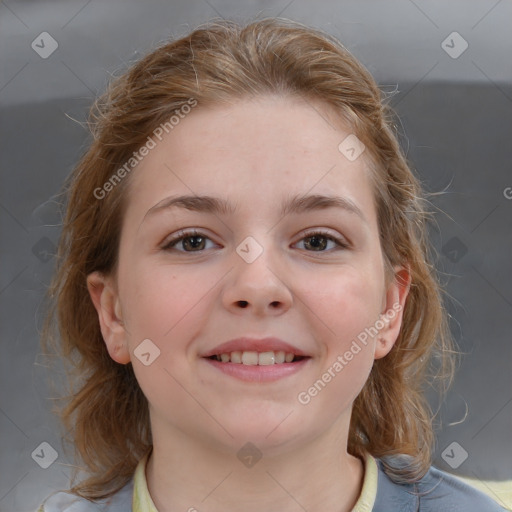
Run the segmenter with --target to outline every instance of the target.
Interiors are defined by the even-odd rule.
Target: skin
[[[351,510],[360,494],[365,469],[361,460],[346,453],[352,404],[368,377],[374,360],[386,356],[399,335],[402,314],[400,310],[306,406],[297,401],[298,392],[307,390],[349,347],[354,339],[395,305],[404,306],[410,283],[408,269],[396,268],[403,281],[386,287],[377,221],[365,154],[350,162],[337,147],[351,132],[348,127],[329,118],[328,107],[288,97],[267,97],[211,107],[197,107],[149,153],[132,173],[128,208],[123,222],[119,252],[119,264],[116,275],[90,274],[87,281],[109,355],[120,364],[132,363],[138,382],[149,402],[154,448],[146,469],[148,489],[159,512],[196,508],[213,512],[231,510],[257,511],[266,510],[292,511]],[[222,342],[241,336],[279,336],[312,356],[301,371],[278,381],[264,383],[244,382],[219,372],[199,356]],[[234,214],[203,213],[176,208],[145,217],[148,210],[164,198],[177,194],[209,195],[228,199],[239,208]],[[281,217],[281,203],[294,194],[322,194],[348,197],[360,207],[367,221],[337,207]],[[208,238],[200,253],[192,251],[189,238],[164,251],[163,246],[178,229],[195,228]],[[320,229],[350,244],[345,250],[330,241],[317,252],[305,230]],[[235,250],[247,236],[252,236],[264,250],[253,263],[246,263]],[[143,339],[151,339],[161,354],[147,367],[133,353]],[[263,454],[253,467],[245,467],[236,454],[249,441]]]

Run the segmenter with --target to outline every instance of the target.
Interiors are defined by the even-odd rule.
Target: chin
[[[239,417],[232,422],[224,422],[223,424],[233,437],[223,436],[227,443],[233,448],[237,450],[247,443],[251,443],[270,456],[271,451],[281,451],[294,442],[296,438],[301,436],[298,430],[299,426],[293,425],[289,418],[285,419],[288,414],[280,414],[279,416],[269,415],[265,417],[261,415],[257,418],[252,418],[241,422]]]

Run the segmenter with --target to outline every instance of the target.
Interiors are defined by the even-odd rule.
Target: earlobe
[[[126,364],[131,361],[127,343],[127,338],[122,316],[122,312],[117,292],[111,278],[104,275],[97,271],[88,275],[87,280],[87,285],[90,296],[98,315],[99,324],[103,338],[110,356],[112,359],[121,364]]]
[[[406,299],[409,292],[412,278],[409,264],[405,267],[399,267],[395,269],[395,278],[390,284],[386,293],[384,310],[381,314],[380,321],[381,328],[377,338],[374,356],[376,360],[384,357],[390,352],[398,338],[401,328]]]

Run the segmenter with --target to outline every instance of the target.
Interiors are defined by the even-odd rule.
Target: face
[[[324,106],[294,99],[271,97],[239,101],[228,106],[196,107],[151,151],[131,174],[129,201],[122,227],[117,275],[106,278],[91,274],[88,286],[100,316],[103,335],[111,356],[121,364],[131,361],[138,381],[149,402],[152,429],[161,432],[178,431],[219,449],[237,450],[248,441],[275,451],[348,427],[351,405],[366,381],[375,358],[386,356],[398,335],[401,318],[397,306],[404,303],[406,290],[394,284],[386,287],[375,206],[364,151],[358,159],[348,159],[337,147],[352,131],[332,122]],[[219,367],[238,363],[213,362],[204,356],[226,341],[239,338],[279,338],[307,357],[297,362],[251,367],[251,374],[234,375]],[[195,207],[166,206],[167,198],[186,195],[195,197]],[[309,200],[289,202],[314,195],[341,198],[346,207]],[[228,208],[211,211],[212,203],[196,200],[204,195],[228,203]],[[371,329],[386,311],[394,311],[377,335]],[[269,367],[275,377],[268,380]],[[297,208],[282,209],[293,203]]]

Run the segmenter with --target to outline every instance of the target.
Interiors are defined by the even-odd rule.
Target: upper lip
[[[293,345],[278,338],[272,337],[268,337],[259,339],[243,337],[241,338],[233,339],[220,344],[203,354],[202,357],[210,357],[216,355],[238,351],[254,351],[258,352],[275,351],[282,351],[286,353],[292,353],[295,355],[309,357],[306,353]]]

